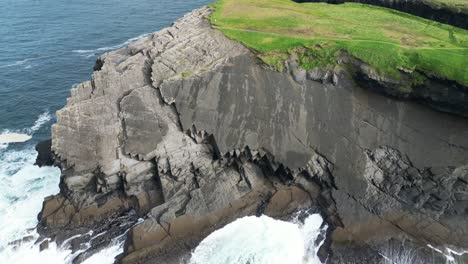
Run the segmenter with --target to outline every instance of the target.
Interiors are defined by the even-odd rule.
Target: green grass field
[[[343,50],[375,67],[381,74],[388,77],[399,77],[399,68],[408,71],[418,70],[456,81],[468,87],[468,31],[448,25],[438,23],[389,9],[353,3],[334,5],[322,3],[307,3],[299,4],[289,0],[220,0],[212,5],[215,10],[210,19],[214,27],[225,33],[228,37],[241,42],[258,53],[259,57],[266,63],[281,71],[285,59],[292,53],[297,53],[302,68],[308,69],[318,66],[324,67],[333,64],[337,53]]]
[[[420,0],[423,2],[427,3],[432,6],[441,8],[442,7],[446,7],[453,10],[462,12],[467,13],[468,13],[468,0]]]

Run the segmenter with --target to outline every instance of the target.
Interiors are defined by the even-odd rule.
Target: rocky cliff
[[[329,227],[329,233],[320,253],[322,260],[332,263],[381,263],[398,257],[387,249],[404,247],[413,251],[415,261],[441,260],[443,256],[425,245],[443,250],[447,247],[468,248],[468,141],[468,122],[466,118],[435,111],[416,103],[391,99],[362,88],[350,72],[337,70],[323,75],[303,72],[292,64],[285,73],[266,68],[251,51],[212,28],[205,18],[211,12],[209,8],[202,8],[187,15],[169,27],[118,50],[107,53],[98,60],[91,80],[74,87],[65,107],[57,112],[57,123],[52,126],[52,149],[54,162],[62,169],[60,193],[45,200],[38,227],[41,234],[59,241],[78,233],[110,231],[91,250],[103,245],[111,238],[127,231],[125,251],[118,261],[122,263],[179,263],[210,232],[242,216],[265,214],[286,220],[295,212],[320,212]],[[75,260],[78,264],[89,252],[83,252]],[[77,238],[76,247],[82,242]]]

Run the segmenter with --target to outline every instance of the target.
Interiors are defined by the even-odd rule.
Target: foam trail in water
[[[51,114],[47,111],[45,111],[45,112],[38,116],[37,120],[35,121],[33,126],[29,129],[29,133],[33,133],[40,129],[42,126],[49,122],[52,118]]]
[[[113,264],[115,260],[115,256],[123,252],[123,247],[124,241],[119,242],[115,240],[109,247],[105,248],[102,250],[93,255],[84,261],[83,264]]]
[[[271,263],[310,264],[321,263],[316,254],[320,244],[316,244],[318,236],[321,232],[325,231],[326,227],[322,226],[323,221],[320,215],[316,214],[308,217],[303,224],[276,220],[267,216],[256,217],[252,216],[241,218],[212,233],[202,241],[192,254],[190,264],[216,264],[221,263],[240,264],[249,263],[254,264]]]
[[[6,149],[0,150],[0,196],[0,263],[30,264],[37,263],[59,264],[70,263],[81,251],[71,254],[66,241],[63,249],[59,247],[54,242],[50,242],[47,250],[39,251],[39,243],[35,243],[39,236],[34,228],[37,223],[37,215],[42,207],[42,202],[45,197],[59,192],[59,180],[60,170],[52,167],[38,167],[33,165],[37,153],[32,145],[20,150],[10,150]],[[123,248],[122,235],[113,241],[108,247],[103,249],[84,262],[88,264],[110,264],[114,262],[114,257],[122,252]],[[94,237],[102,236],[98,234]]]
[[[40,168],[34,165],[35,160],[37,153],[32,144],[22,145],[22,148],[9,148],[9,144],[0,144],[0,232],[1,236],[0,243],[0,259],[2,259],[2,263],[35,263],[42,259],[49,259],[50,252],[42,252],[31,250],[34,243],[38,236],[34,229],[37,222],[37,215],[42,207],[42,202],[45,197],[60,192],[58,187],[60,171],[58,168],[48,167],[44,167]],[[11,133],[9,131],[0,135],[4,142],[17,142],[32,138],[29,134]],[[23,130],[32,134],[50,119],[50,115],[47,112],[40,115],[32,127]],[[9,243],[27,237],[19,246],[17,242],[11,244]],[[58,262],[52,260],[42,263],[64,263]]]
[[[32,66],[31,64],[27,64],[30,62],[47,58],[50,58],[47,56],[39,56],[41,57],[31,58],[30,58],[13,62],[14,63],[9,63],[4,65],[0,65],[0,69],[3,68],[5,68],[17,66],[21,66],[25,65],[24,68],[27,69],[31,68]]]
[[[114,46],[104,47],[96,49],[86,50],[74,50],[71,52],[82,54],[81,56],[84,56],[88,58],[92,56],[94,56],[104,52],[121,48],[126,46],[133,42],[146,37],[150,36],[152,33],[148,33],[135,37],[136,38],[131,38],[124,42],[120,44]]]
[[[37,119],[31,127],[21,130],[29,134],[22,134],[5,131],[0,135],[0,139],[9,139],[0,142],[7,142],[0,145],[0,232],[1,236],[0,243],[0,263],[30,264],[37,263],[60,264],[71,263],[74,258],[86,249],[72,253],[69,247],[70,239],[64,243],[63,248],[57,246],[56,242],[49,242],[49,248],[40,252],[37,241],[39,237],[35,229],[37,222],[37,215],[41,209],[44,198],[59,192],[60,169],[52,167],[44,167],[40,168],[34,165],[37,154],[32,144],[24,145],[22,149],[15,148],[11,149],[7,143],[19,141],[19,137],[30,138],[33,134],[50,121],[52,117],[49,112],[45,110]],[[92,264],[110,264],[114,262],[114,257],[123,251],[123,235],[114,239],[108,247],[101,250],[83,263]],[[4,135],[14,135],[18,138],[9,138]],[[102,233],[94,236],[91,240],[102,235]]]
[[[9,242],[32,234],[26,229],[35,227],[37,220],[37,214],[41,210],[43,197],[59,192],[58,184],[60,171],[57,168],[47,167],[40,168],[33,165],[37,154],[33,146],[29,146],[21,150],[10,150],[6,149],[0,150],[0,191],[0,233],[3,237],[0,240],[0,250]]]
[[[6,247],[3,251],[0,251],[0,255],[3,260],[7,263],[24,264],[45,263],[50,264],[62,264],[66,263],[67,256],[71,254],[71,250],[64,250],[57,247],[56,243],[50,243],[47,250],[40,251],[38,245],[34,242],[39,236],[34,230],[34,233],[30,233],[31,240],[24,242],[17,246],[10,246]]]
[[[32,127],[23,130],[19,132],[5,131],[3,131],[0,135],[0,149],[5,149],[8,145],[10,143],[18,143],[25,142],[31,139],[33,134],[37,131],[44,125],[52,119],[52,117],[48,111],[45,111],[45,112],[38,116],[37,120],[34,123]]]
[[[32,138],[30,135],[17,133],[12,133],[6,132],[8,133],[4,133],[0,134],[0,145],[4,145],[10,143],[19,143],[27,141],[31,139]],[[3,146],[4,149],[7,146]]]

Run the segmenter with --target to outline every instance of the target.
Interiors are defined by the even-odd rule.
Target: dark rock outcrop
[[[186,165],[171,166],[171,170],[160,168],[160,176],[164,187],[166,202],[152,209],[143,222],[130,230],[125,249],[125,256],[120,261],[124,263],[139,263],[148,261],[148,263],[181,263],[180,258],[187,255],[209,233],[240,217],[265,214],[276,218],[287,219],[294,213],[301,210],[312,210],[323,215],[332,228],[341,224],[335,212],[335,208],[327,182],[331,176],[332,165],[317,153],[304,168],[293,170],[275,162],[268,153],[261,151],[253,151],[247,148],[226,153],[214,161],[211,153],[207,151],[204,155],[184,155],[178,159]],[[202,132],[196,141],[203,146],[206,138]]]
[[[210,232],[242,216],[265,214],[285,220],[300,209],[321,213],[329,227],[329,233],[320,255],[335,264],[348,258],[366,263],[382,263],[393,256],[389,249],[397,249],[402,245],[410,249],[418,249],[421,256],[434,254],[436,260],[444,257],[426,246],[468,248],[468,232],[466,207],[468,144],[468,121],[462,117],[438,112],[412,102],[394,100],[361,88],[353,79],[353,70],[307,71],[291,68],[289,72],[276,72],[268,69],[246,48],[213,29],[204,17],[211,12],[206,7],[187,15],[172,26],[121,49],[103,55],[91,81],[75,86],[65,108],[57,112],[57,121],[52,130],[52,149],[56,162],[62,168],[61,193],[46,199],[39,220],[39,233],[60,241],[78,233],[107,231],[103,241],[80,256],[77,263],[111,238],[126,232],[125,253],[118,258],[121,263],[178,263]],[[73,246],[79,249],[80,240]]]
[[[361,87],[390,97],[402,100],[412,100],[429,106],[439,111],[451,113],[468,117],[468,88],[454,81],[448,80],[435,76],[425,75],[424,73],[416,71],[414,73],[400,70],[398,78],[386,78],[379,75],[376,70],[369,65],[357,59],[345,54],[338,59],[340,65],[348,66],[348,73],[352,75],[353,80]],[[414,83],[414,75],[419,75],[422,80],[418,83]],[[339,75],[339,71],[343,71],[338,65],[337,72],[334,76]]]
[[[46,166],[50,166],[54,165],[53,154],[51,147],[52,142],[50,138],[49,140],[42,141],[37,144],[35,148],[38,153],[35,164],[36,165],[40,166],[38,167]]]
[[[341,4],[347,2],[359,3],[384,7],[389,8],[438,22],[451,25],[465,29],[468,29],[468,14],[467,12],[468,8],[466,4],[461,8],[454,5],[452,6],[430,1],[416,0],[411,0],[407,1],[403,0],[399,0],[395,1],[391,0],[293,0],[298,3],[313,2],[323,2],[331,4]]]

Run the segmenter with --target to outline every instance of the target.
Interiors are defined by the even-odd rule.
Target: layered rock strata
[[[422,248],[421,256],[436,252],[425,246],[468,248],[467,199],[468,121],[461,117],[437,112],[416,103],[395,100],[370,92],[354,82],[352,72],[337,70],[316,82],[317,73],[298,74],[298,70],[291,66],[287,72],[275,72],[264,66],[251,51],[212,28],[205,17],[210,14],[210,8],[202,8],[185,16],[170,27],[118,50],[103,55],[96,64],[92,80],[75,86],[66,106],[57,113],[57,122],[52,129],[52,149],[56,162],[62,169],[60,194],[47,198],[39,218],[39,230],[45,236],[62,236],[113,225],[110,220],[129,215],[122,228],[113,232],[121,234],[129,227],[124,254],[119,257],[121,263],[178,263],[209,232],[244,215],[266,214],[283,219],[302,209],[321,213],[329,226],[330,233],[320,256],[334,264],[353,258],[362,263],[385,263],[388,245]],[[133,226],[141,216],[143,222]]]

